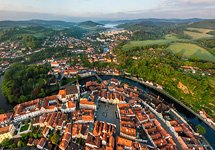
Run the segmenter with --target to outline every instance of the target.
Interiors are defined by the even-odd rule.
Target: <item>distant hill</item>
[[[102,24],[91,21],[84,21],[86,22],[82,22],[77,25],[79,25],[83,27],[92,27],[101,26]]]
[[[26,26],[34,26],[53,27],[60,27],[65,28],[79,25],[78,26],[86,28],[91,28],[104,25],[105,24],[117,24],[125,26],[131,25],[152,26],[166,25],[173,24],[183,24],[188,25],[191,27],[207,28],[214,29],[215,27],[215,20],[209,20],[196,18],[186,19],[162,19],[152,18],[149,18],[145,19],[140,19],[128,20],[104,21],[95,22],[93,21],[87,21],[78,23],[62,21],[54,20],[36,20],[16,21],[9,21],[11,20],[0,21],[0,27],[7,27]]]
[[[120,22],[122,23],[118,22],[119,26],[117,27],[122,28],[133,30],[138,30],[142,29],[150,28],[150,29],[155,27],[159,28],[160,27],[177,26],[188,26],[190,24],[196,23],[200,21],[207,21],[205,20],[196,18],[188,19],[162,19],[151,18],[147,19],[143,19],[129,20],[122,21]]]
[[[58,21],[52,20],[54,21],[40,20],[35,20],[19,21],[13,21],[7,20],[5,21],[0,21],[0,27],[9,27],[24,26],[36,26],[51,27],[70,27],[74,25],[75,25],[75,23],[62,21]]]
[[[135,24],[133,23],[149,22],[157,23],[161,22],[165,23],[163,22],[170,23],[185,23],[198,22],[206,19],[193,18],[189,19],[163,19],[151,18],[147,18],[145,19],[140,19],[128,20],[124,20],[108,21],[99,21],[99,23],[106,24],[110,24],[108,23],[115,24],[124,24],[131,23]]]
[[[205,20],[197,22],[195,22],[188,25],[191,26],[189,27],[200,28],[215,29],[215,19],[213,20]]]

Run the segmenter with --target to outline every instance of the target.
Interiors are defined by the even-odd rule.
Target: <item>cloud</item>
[[[144,7],[146,8],[140,7],[135,6],[131,7],[129,4],[129,9],[121,9],[124,5],[116,5],[116,7],[111,7],[111,9],[104,10],[103,8],[96,5],[94,0],[70,0],[74,2],[89,2],[93,5],[87,5],[84,3],[83,7],[79,7],[80,3],[73,3],[78,5],[73,5],[63,4],[55,7],[55,5],[53,4],[49,8],[48,5],[44,11],[44,7],[48,0],[40,5],[35,3],[34,5],[30,5],[30,3],[26,3],[25,5],[15,5],[15,3],[10,3],[6,1],[0,1],[1,5],[0,6],[0,20],[7,20],[40,19],[44,19],[53,20],[53,19],[73,21],[76,20],[82,20],[86,19],[87,20],[92,19],[97,20],[110,19],[123,19],[146,18],[194,18],[192,17],[199,18],[215,18],[215,0],[155,0],[161,2],[156,4],[158,5],[153,5],[153,7]],[[45,0],[33,0],[36,1],[42,2]],[[58,0],[53,0],[53,3],[56,1]],[[5,9],[9,7],[11,9]],[[100,5],[103,6],[104,4]]]
[[[176,0],[180,3],[185,4],[215,4],[215,1],[213,0]]]
[[[190,8],[194,7],[198,7],[197,6],[201,8],[204,7],[210,7],[208,6],[212,7],[211,6],[215,7],[215,0],[161,0],[161,6],[165,7],[163,8],[168,7],[178,7],[182,9],[185,7],[186,8],[190,7]]]

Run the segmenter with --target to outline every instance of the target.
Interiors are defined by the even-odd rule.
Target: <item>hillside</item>
[[[86,27],[94,27],[102,25],[102,24],[97,23],[92,21],[84,21],[86,22],[82,22],[78,24],[79,26]]]
[[[70,27],[75,25],[75,23],[62,21],[49,20],[51,21],[45,20],[35,20],[19,21],[13,21],[8,20],[4,21],[0,21],[0,27],[15,27],[20,26],[18,27],[23,26],[35,26],[50,27]]]
[[[180,55],[184,57],[191,58],[195,59],[196,58],[200,60],[211,61],[211,62],[215,62],[215,56],[210,53],[205,49],[195,44],[187,43],[173,43],[175,44],[171,44],[167,49],[169,51],[174,52],[172,53]]]
[[[206,20],[198,22],[196,22],[188,25],[191,27],[198,28],[200,28],[215,29],[215,20]]]

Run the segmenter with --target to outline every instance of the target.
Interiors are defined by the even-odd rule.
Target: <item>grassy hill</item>
[[[189,43],[191,41],[183,39],[175,39],[177,38],[170,40],[165,39],[161,40],[153,40],[135,41],[131,41],[123,46],[122,49],[126,51],[128,51],[134,49],[138,47],[140,48],[145,46],[164,45],[169,45],[169,47],[167,49],[167,50],[180,55],[184,57],[191,58],[196,58],[200,60],[210,61],[215,62],[215,56],[213,55],[205,49],[195,44]],[[167,38],[173,38],[172,36],[168,35]]]
[[[189,36],[193,39],[196,40],[196,39],[207,38],[211,38],[215,36],[213,35],[208,34],[213,31],[215,30],[203,28],[186,28],[188,29],[184,31],[184,35],[185,34]]]
[[[147,40],[143,41],[131,41],[125,45],[123,46],[123,50],[130,50],[137,47],[141,47],[140,48],[144,46],[148,46],[151,45],[149,46],[154,45],[161,45],[168,44],[172,42],[171,40]]]
[[[178,38],[173,36],[175,35],[168,35],[167,34],[166,39],[156,40],[151,40],[135,41],[131,41],[126,44],[123,46],[123,50],[130,50],[137,47],[141,47],[139,48],[146,46],[161,45],[165,45],[170,44],[177,41],[178,42],[187,42],[190,40],[184,39],[176,39]]]
[[[188,28],[186,29],[192,31],[205,34],[210,34],[208,33],[215,30],[203,28]]]
[[[174,43],[170,45],[167,49],[169,51],[173,52],[173,53],[182,55],[183,57],[192,58],[197,58],[201,60],[210,61],[215,62],[215,56],[210,53],[205,49],[195,44],[187,43]]]
[[[189,27],[200,28],[215,29],[215,20],[206,20],[202,21],[196,22],[189,24]]]

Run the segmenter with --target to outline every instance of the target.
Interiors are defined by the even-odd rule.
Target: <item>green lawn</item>
[[[20,132],[22,132],[28,130],[29,126],[29,124],[26,124],[20,128]]]
[[[205,49],[195,44],[187,43],[174,43],[170,45],[167,49],[167,50],[172,52],[176,54],[180,54],[185,57],[190,58],[197,58],[201,60],[211,61],[215,62],[215,56],[210,53]]]

